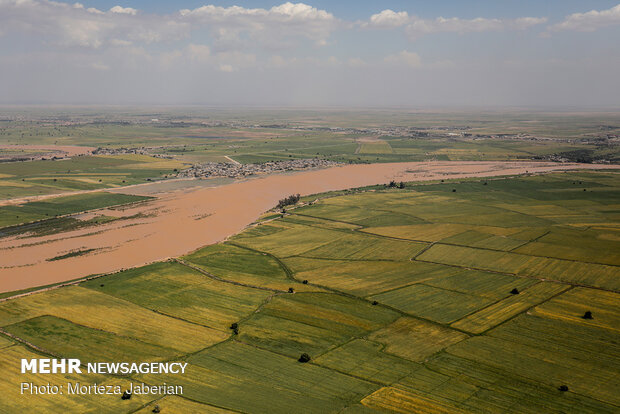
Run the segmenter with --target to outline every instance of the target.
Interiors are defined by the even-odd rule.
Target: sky
[[[501,0],[424,0],[347,1],[307,0],[307,4],[275,1],[127,0],[84,0],[80,3],[43,0],[0,0],[0,104],[213,105],[229,106],[352,107],[445,107],[620,108],[620,0]]]

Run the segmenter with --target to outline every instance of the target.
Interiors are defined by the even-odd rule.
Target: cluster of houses
[[[297,159],[267,162],[258,164],[248,164],[216,163],[212,162],[194,165],[187,169],[179,172],[177,176],[180,178],[199,178],[218,177],[241,178],[258,174],[262,174],[278,172],[295,171],[309,169],[330,167],[338,164],[337,162],[316,158],[310,159]]]
[[[153,153],[151,152],[152,148],[144,147],[124,148],[126,147],[114,148],[104,148],[100,147],[92,151],[92,155],[111,155],[134,154],[145,155],[157,158],[172,159],[173,157],[169,155]]]

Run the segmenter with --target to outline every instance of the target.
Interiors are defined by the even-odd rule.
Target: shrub
[[[593,316],[591,311],[586,311],[582,317],[584,319],[593,319]]]
[[[562,385],[558,387],[558,390],[564,392],[568,391],[569,389],[567,385]]]
[[[515,295],[520,293],[518,289],[516,288],[513,289],[509,292],[514,295]]]
[[[310,361],[311,359],[311,357],[306,353],[302,353],[298,360],[298,361],[302,363],[305,363]]]

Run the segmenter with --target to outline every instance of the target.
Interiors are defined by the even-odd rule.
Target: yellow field
[[[317,267],[309,265],[309,270],[301,271],[294,275],[299,280],[306,280],[310,282],[362,296],[367,296],[408,285],[415,282],[420,282],[437,277],[440,272],[445,271],[444,275],[452,273],[452,269],[440,269],[434,265],[410,262],[358,261],[351,262],[343,261],[316,261],[324,265]],[[299,263],[299,258],[290,259],[292,264]]]
[[[111,413],[126,412],[137,409],[151,400],[153,397],[136,395],[129,400],[122,400],[119,395],[67,395],[67,382],[79,383],[89,385],[94,383],[119,385],[126,390],[130,380],[118,378],[107,378],[101,375],[91,374],[43,374],[21,373],[19,361],[23,358],[29,359],[36,358],[42,358],[40,354],[34,353],[18,345],[0,350],[0,388],[3,392],[0,396],[1,411],[8,413],[43,412],[56,413]],[[20,384],[25,382],[40,385],[45,385],[49,383],[53,385],[64,385],[64,395],[37,395],[21,394]],[[33,412],[33,407],[37,408]]]
[[[534,308],[531,314],[575,323],[586,326],[594,326],[620,333],[620,294],[598,290],[585,288],[574,288]],[[583,319],[583,316],[586,311],[592,312],[593,316],[592,320]]]
[[[422,361],[427,357],[448,346],[461,341],[467,338],[466,334],[416,319],[403,317],[391,324],[369,335],[369,339],[386,345],[385,351],[392,354],[417,362]]]
[[[145,342],[185,352],[192,352],[225,339],[229,336],[220,331],[193,324],[155,313],[126,301],[84,288],[74,286],[31,295],[15,300],[0,303],[0,320],[6,325],[43,315],[51,315],[66,319],[78,324],[141,340]]]
[[[477,249],[467,247],[444,245],[434,245],[418,257],[419,260],[478,269],[511,273],[519,275],[534,276],[573,283],[586,284],[591,286],[612,289],[620,289],[620,268],[613,266],[542,257],[537,257],[520,254]]]
[[[545,300],[571,287],[568,285],[545,282],[541,282],[524,290],[519,294],[511,296],[485,308],[452,324],[453,327],[474,333],[480,333],[485,331]]]
[[[197,414],[221,414],[234,413],[236,412],[225,409],[194,402],[178,396],[168,395],[146,406],[140,410],[135,412],[135,414],[152,414],[155,406],[159,406],[162,413],[172,413]]]
[[[375,142],[363,142],[359,150],[359,154],[389,154],[393,153],[393,150],[389,143],[385,141],[377,141]]]
[[[459,410],[452,406],[445,405],[435,400],[429,399],[402,389],[391,387],[383,387],[362,400],[362,404],[367,407],[373,409],[405,414],[413,413],[420,414],[442,414],[463,413],[463,411]]]
[[[520,231],[516,229],[488,226],[478,226],[463,224],[446,223],[448,224],[426,224],[402,226],[370,227],[361,231],[385,236],[413,240],[419,240],[431,242],[436,242],[441,240],[467,231],[474,230],[483,231],[492,235],[505,236]]]
[[[10,187],[27,188],[32,186],[32,185],[27,183],[27,182],[7,181],[0,181],[0,186]]]

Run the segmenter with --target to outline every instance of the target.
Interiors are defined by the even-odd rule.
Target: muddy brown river
[[[111,209],[102,213],[107,215],[138,216],[132,219],[115,221],[104,225],[47,236],[23,238],[6,238],[0,240],[0,291],[5,292],[56,283],[90,275],[111,272],[183,255],[200,247],[218,242],[240,231],[284,197],[298,192],[303,195],[395,181],[422,181],[446,178],[484,177],[575,169],[618,169],[616,165],[562,164],[543,162],[413,162],[404,163],[349,165],[317,170],[266,176],[209,188],[186,189],[159,194],[157,199],[120,210]],[[46,260],[72,251],[96,249],[86,255],[53,261]],[[113,191],[131,193],[131,187]]]

